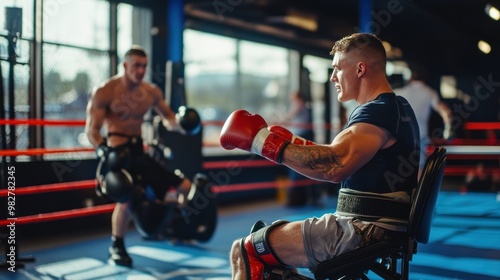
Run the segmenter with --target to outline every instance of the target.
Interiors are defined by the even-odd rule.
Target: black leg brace
[[[268,240],[268,236],[272,229],[284,224],[288,223],[287,221],[279,220],[268,226],[267,226],[261,221],[257,222],[251,229],[256,231],[240,241],[240,247],[245,265],[247,279],[252,279],[252,266],[255,270],[255,265],[258,261],[263,267],[263,271],[264,273],[277,266],[286,268],[288,266],[281,262],[270,246]]]

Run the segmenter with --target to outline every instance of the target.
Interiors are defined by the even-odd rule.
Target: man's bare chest
[[[108,112],[109,115],[117,117],[121,119],[127,119],[131,118],[136,119],[143,118],[144,116],[153,105],[153,99],[150,95],[145,92],[138,92],[115,94],[109,103]]]

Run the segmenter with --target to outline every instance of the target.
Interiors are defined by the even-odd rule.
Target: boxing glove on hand
[[[236,110],[228,117],[222,129],[220,139],[221,146],[227,150],[231,150],[237,148],[254,153],[279,164],[282,162],[282,155],[285,148],[290,142],[279,136],[270,132],[267,128],[267,122],[259,115],[250,113],[244,110]]]
[[[95,151],[98,158],[102,158],[108,155],[110,150],[110,148],[107,144],[107,140],[104,138],[102,142],[96,147]]]
[[[295,135],[287,129],[283,127],[275,125],[272,125],[268,127],[269,131],[277,135],[294,144],[299,145],[303,145],[307,146],[312,145],[316,145],[316,143],[299,136]]]
[[[198,133],[201,129],[201,119],[199,115],[195,109],[184,106],[180,106],[176,115],[176,121],[177,125],[181,128],[181,133],[187,135],[193,135]]]

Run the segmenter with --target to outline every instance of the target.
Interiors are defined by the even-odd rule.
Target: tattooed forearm
[[[327,180],[335,176],[344,166],[340,161],[338,157],[332,149],[324,146],[313,146],[315,147],[308,146],[307,148],[300,151],[294,151],[290,153],[291,159],[296,165],[297,169],[308,169],[307,174],[308,172],[311,177],[315,177],[319,179],[323,179]],[[294,147],[297,148],[301,147]]]

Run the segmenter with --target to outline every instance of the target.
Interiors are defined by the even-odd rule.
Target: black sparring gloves
[[[102,158],[107,156],[109,153],[111,148],[107,145],[107,139],[105,138],[103,138],[103,141],[96,147],[95,151],[98,158]]]

